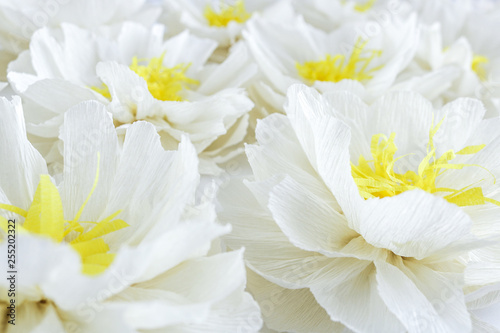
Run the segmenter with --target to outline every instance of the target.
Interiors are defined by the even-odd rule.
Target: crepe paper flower
[[[287,25],[262,19],[256,19],[247,23],[247,29],[243,34],[265,79],[254,84],[255,94],[268,103],[267,109],[281,110],[288,87],[295,83],[305,83],[323,91],[346,89],[363,94],[366,100],[371,100],[389,89],[397,76],[411,60],[418,45],[418,30],[416,18],[412,16],[405,22],[394,21],[382,28],[377,35],[371,37],[363,31],[368,23],[346,25],[334,32],[328,33],[316,29],[304,22],[299,16],[293,25]]]
[[[117,35],[106,38],[68,24],[62,24],[62,37],[55,31],[45,28],[38,31],[34,36],[29,50],[11,64],[8,77],[14,89],[24,98],[27,123],[27,129],[35,146],[50,163],[60,161],[57,135],[65,110],[79,102],[87,100],[97,100],[106,105],[112,114],[117,131],[122,135],[129,125],[138,120],[145,120],[154,124],[162,139],[162,143],[166,149],[175,148],[184,134],[189,136],[202,160],[200,168],[203,173],[216,173],[220,171],[217,164],[230,158],[242,150],[238,147],[246,133],[248,113],[253,104],[240,87],[253,76],[256,69],[252,63],[244,45],[235,45],[226,61],[218,65],[205,63],[218,44],[213,41],[192,36],[186,31],[163,42],[164,26],[157,25],[150,29],[134,23],[125,23]]]
[[[413,8],[408,1],[380,0],[347,0],[333,1],[323,0],[305,1],[295,0],[293,3],[298,12],[303,16],[306,22],[323,31],[330,32],[353,22],[362,22],[368,20],[373,20],[374,26],[384,25],[394,19],[394,16],[407,15]]]
[[[465,0],[458,2],[451,0],[445,0],[438,2],[426,2],[415,0],[408,0],[407,3],[411,9],[407,10],[407,15],[410,11],[417,12],[422,23],[429,25],[439,22],[441,26],[444,44],[448,46],[452,44],[466,31],[471,19],[475,21],[474,16],[495,12],[495,6],[498,11],[498,5],[495,1],[483,0],[476,1],[474,0]]]
[[[319,95],[314,89],[299,84],[289,88],[286,115],[274,114],[259,122],[256,134],[258,145],[248,145],[246,151],[253,173],[252,181],[234,181],[221,190],[219,200],[222,206],[219,220],[232,223],[234,231],[223,238],[230,249],[245,247],[245,257],[250,270],[248,287],[261,306],[266,326],[277,331],[312,332],[341,332],[345,327],[356,332],[419,332],[429,330],[438,332],[471,332],[473,324],[466,304],[463,287],[472,282],[491,283],[493,279],[476,271],[478,279],[473,282],[464,272],[467,262],[474,258],[483,265],[493,265],[487,258],[498,258],[498,253],[485,238],[492,238],[499,225],[499,191],[495,180],[500,171],[497,158],[499,149],[498,120],[483,120],[484,110],[479,101],[462,98],[435,111],[429,101],[414,93],[401,92],[384,95],[369,107],[351,92],[339,91]]]
[[[421,18],[427,25],[423,27],[420,45],[415,57],[396,84],[394,89],[417,91],[432,101],[435,106],[439,107],[459,97],[472,97],[481,99],[488,111],[487,116],[498,116],[500,104],[500,90],[498,84],[500,77],[500,43],[483,35],[498,25],[500,11],[486,11],[476,6],[474,2],[466,1],[459,3],[451,1],[445,1],[438,3],[427,2],[421,8],[415,3],[416,7],[421,13]]]
[[[161,8],[144,0],[134,0],[125,2],[114,0],[91,1],[83,0],[59,0],[38,2],[26,0],[17,1],[11,0],[3,0],[0,4],[0,39],[6,50],[15,55],[28,48],[31,37],[36,30],[43,27],[59,27],[63,22],[71,23],[83,28],[91,30],[97,30],[103,27],[115,27],[125,21],[130,20],[149,26],[157,19],[161,12]]]
[[[16,326],[5,325],[7,332],[46,332],[79,330],[83,332],[132,332],[148,330],[235,332],[241,330],[257,332],[261,324],[258,307],[250,296],[243,291],[245,284],[245,271],[241,251],[206,256],[214,239],[230,230],[229,226],[216,225],[213,205],[192,206],[199,179],[196,151],[185,137],[176,151],[164,151],[153,125],[146,122],[135,122],[127,131],[125,142],[121,148],[110,116],[104,106],[94,101],[84,102],[67,111],[61,134],[64,145],[65,168],[60,181],[50,177],[44,160],[26,138],[20,98],[14,98],[11,103],[2,97],[0,101],[0,112],[2,117],[0,149],[5,164],[4,171],[0,176],[0,200],[2,236],[1,249],[7,251],[4,231],[10,218],[17,223],[17,257],[16,268],[19,273],[16,292],[17,318]],[[0,298],[5,318],[7,292],[2,292]],[[0,289],[9,289],[9,281],[2,279]],[[7,256],[0,261],[3,270],[7,270]]]
[[[241,33],[246,23],[256,13],[274,19],[281,21],[285,21],[295,15],[294,11],[291,5],[287,1],[267,0],[253,0],[249,1],[241,0],[190,0],[186,1],[176,0],[165,0],[163,15],[160,21],[166,25],[171,33],[178,33],[185,29],[189,29],[192,33],[201,37],[209,38],[218,42],[220,50],[218,59],[222,59],[228,46],[232,45],[241,37]]]

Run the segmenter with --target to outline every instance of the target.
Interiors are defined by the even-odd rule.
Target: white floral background
[[[17,270],[14,297],[8,280],[0,279],[1,332],[500,332],[500,38],[500,5],[498,1],[467,0],[0,0],[0,270]],[[12,235],[9,219],[17,221],[15,264],[7,256]],[[7,306],[16,303],[15,317]]]

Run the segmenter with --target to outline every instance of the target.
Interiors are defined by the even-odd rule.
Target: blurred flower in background
[[[61,125],[65,110],[79,102],[87,100],[97,100],[107,105],[119,133],[123,135],[125,130],[133,121],[146,120],[154,124],[161,136],[164,147],[170,149],[176,146],[183,134],[188,134],[202,159],[201,169],[203,173],[217,173],[219,169],[216,164],[232,156],[232,148],[241,142],[246,133],[247,115],[253,104],[240,87],[254,75],[255,69],[250,60],[244,44],[235,45],[229,57],[222,64],[207,64],[207,59],[218,45],[214,41],[193,36],[187,31],[163,41],[164,28],[158,24],[149,29],[131,22],[122,25],[116,34],[108,37],[90,32],[68,24],[62,25],[61,32],[44,28],[36,32],[29,49],[10,65],[8,77],[13,89],[26,100],[25,109],[29,132],[35,145],[50,162],[59,162],[60,148],[57,128]]]

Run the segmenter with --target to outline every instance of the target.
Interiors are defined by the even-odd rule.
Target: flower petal
[[[344,246],[352,239],[358,236],[356,232],[348,227],[346,218],[325,202],[301,186],[290,177],[286,177],[280,184],[273,188],[270,194],[269,208],[276,222],[294,245],[305,250],[319,252],[327,255],[332,252],[340,250]]]
[[[376,276],[380,295],[389,309],[394,313],[405,326],[408,332],[420,332],[424,330],[435,332],[470,332],[471,328],[471,322],[465,307],[462,291],[453,287],[453,293],[451,298],[443,299],[442,301],[438,298],[429,300],[423,292],[400,270],[396,267],[386,262],[376,262],[377,272]],[[412,270],[419,274],[415,277],[422,280],[420,286],[427,289],[427,292],[432,292],[434,296],[443,295],[443,291],[449,290],[449,282],[441,278],[436,280],[437,274],[433,273],[429,269],[417,271],[417,266]],[[440,314],[433,305],[440,301],[443,303],[438,305],[444,308],[445,312]]]
[[[66,112],[64,124],[61,130],[61,138],[64,143],[64,181],[61,187],[61,193],[66,219],[72,220],[88,196],[96,178],[96,171],[99,166],[98,183],[80,218],[84,221],[97,221],[106,206],[110,191],[115,175],[118,157],[118,141],[111,116],[106,110],[105,106],[95,101],[90,101],[78,104]]]
[[[0,175],[0,184],[11,204],[19,207],[25,209],[29,208],[41,175],[48,173],[46,163],[40,154],[29,142],[26,135],[26,131],[20,97],[15,97],[10,101],[3,97],[0,97],[0,115],[2,119],[0,123],[0,154],[4,161]]]
[[[462,211],[459,207],[431,194],[418,189],[405,192],[393,197],[367,199],[362,208],[359,231],[368,242],[374,246],[391,250],[397,255],[422,259],[455,242],[471,237],[470,230],[472,223],[469,216]]]
[[[290,331],[301,333],[318,332],[341,332],[344,326],[331,320],[326,312],[316,301],[310,290],[306,288],[302,289],[287,289],[279,286],[267,280],[250,270],[248,272],[248,288],[259,304],[267,327],[279,332]]]
[[[344,259],[343,265],[337,268],[345,271],[333,280],[334,275],[325,274],[322,280],[311,286],[311,291],[319,304],[327,311],[331,319],[342,323],[353,330],[363,332],[373,331],[380,332],[399,332],[403,331],[403,326],[399,320],[391,313],[379,295],[374,265],[372,263],[355,259]]]
[[[199,182],[198,163],[197,157],[193,147],[185,137],[180,144],[177,151],[166,151],[162,148],[159,136],[151,124],[142,121],[135,123],[128,129],[123,147],[121,158],[118,164],[109,193],[109,200],[103,218],[119,210],[123,211],[119,217],[123,219],[132,227],[123,230],[119,233],[109,235],[109,240],[117,244],[137,244],[146,238],[154,238],[179,223],[179,219],[186,206],[193,202],[196,188]]]

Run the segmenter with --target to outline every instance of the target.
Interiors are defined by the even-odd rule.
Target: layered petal
[[[3,97],[0,97],[0,111],[2,119],[0,126],[0,139],[2,143],[0,146],[0,153],[3,157],[5,162],[0,177],[0,181],[3,190],[9,199],[10,203],[27,210],[39,181],[39,175],[48,173],[46,163],[38,151],[29,142],[26,135],[26,130],[20,98],[15,97],[10,101]]]

